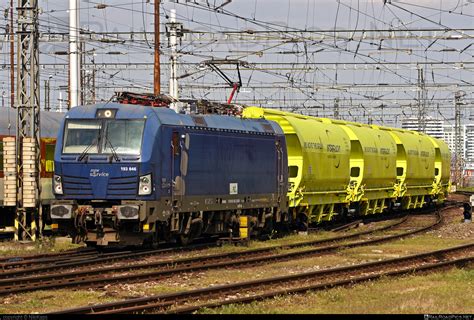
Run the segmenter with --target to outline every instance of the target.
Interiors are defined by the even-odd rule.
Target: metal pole
[[[459,186],[462,184],[462,176],[461,178],[462,170],[462,134],[461,129],[462,131],[461,124],[461,106],[462,104],[461,99],[463,95],[461,91],[455,92],[455,148],[454,179],[455,184]]]
[[[63,100],[62,91],[59,91],[59,107],[58,111],[61,112],[63,112],[63,108],[62,106]]]
[[[15,240],[36,240],[37,229],[36,220],[38,220],[40,227],[39,232],[41,236],[41,228],[42,224],[40,210],[41,206],[40,165],[40,98],[39,87],[38,12],[38,5],[37,0],[19,0],[18,13],[18,34],[17,39],[18,43],[17,90],[17,101],[16,106],[17,112],[16,148],[17,188],[17,204],[15,222]]]
[[[160,94],[161,89],[160,86],[160,71],[161,73],[160,66],[160,36],[159,38],[160,32],[160,15],[159,17],[160,10],[159,6],[160,4],[160,0],[154,0],[154,32],[155,36],[154,49],[154,94],[156,95]]]
[[[80,71],[79,50],[78,46],[79,34],[78,18],[79,14],[79,7],[78,0],[69,0],[69,62],[70,70],[69,68],[70,90],[70,108],[77,106],[81,104],[80,99]]]
[[[418,66],[418,96],[417,94],[418,100],[418,131],[421,132],[425,132],[426,128],[426,109],[425,88],[425,82],[424,78],[423,69],[422,67]]]
[[[171,51],[170,64],[170,94],[173,98],[178,99],[178,95],[177,72],[177,41],[176,18],[176,10],[171,8],[170,13],[170,47]]]
[[[14,65],[14,56],[15,52],[14,45],[14,28],[13,21],[14,23],[13,16],[13,0],[10,0],[10,54],[10,63],[11,67],[10,72],[10,107],[12,108],[14,107],[15,99],[15,77],[14,72],[15,74]]]
[[[95,92],[95,61],[93,55],[91,61],[89,65],[89,70],[83,70],[82,75],[82,80],[83,86],[82,84],[83,96],[82,103],[86,105],[89,104],[94,104],[96,99]],[[85,66],[85,50],[81,50],[83,58],[83,66]],[[85,43],[81,40],[81,46],[85,49]]]
[[[83,54],[85,51],[85,44],[83,40],[79,40],[81,41],[78,41],[79,45],[79,50],[80,54],[78,58],[79,62],[80,61],[81,68],[79,68],[79,80],[81,90],[79,92],[80,101],[85,104],[87,103],[86,93],[88,89],[86,79],[85,71],[86,70],[81,67],[85,65],[85,54]]]
[[[92,68],[92,86],[91,84],[92,89],[90,90],[92,90],[91,95],[92,93],[92,101],[91,101],[93,104],[96,103],[96,91],[95,87],[96,85],[95,81],[96,73],[95,66],[93,70]]]
[[[177,22],[176,17],[176,10],[171,8],[170,13],[170,21],[167,25],[167,34],[169,41],[169,45],[171,50],[170,63],[170,69],[169,92],[170,96],[177,100],[179,99],[178,74],[177,68],[178,66],[178,53],[177,46],[180,41],[183,34],[182,29],[182,24]],[[180,107],[179,102],[170,104],[170,108],[176,112],[180,112]]]
[[[44,108],[46,111],[50,111],[50,80],[48,79],[49,80],[44,80],[45,90],[45,104]]]
[[[334,101],[334,118],[336,119],[340,119],[339,106],[339,98],[335,98]]]

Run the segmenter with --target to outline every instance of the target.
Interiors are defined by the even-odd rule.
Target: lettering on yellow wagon
[[[312,142],[304,142],[304,148],[309,149],[314,149],[321,150],[323,149],[323,145],[322,143]]]
[[[365,147],[364,150],[364,152],[369,153],[378,153],[378,149],[375,147]]]
[[[341,147],[339,146],[341,145],[337,145],[329,144],[327,146],[327,151],[330,152],[340,152]]]

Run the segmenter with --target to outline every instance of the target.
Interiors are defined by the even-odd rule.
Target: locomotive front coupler
[[[102,238],[104,235],[104,230],[102,212],[105,210],[102,208],[98,208],[94,210],[94,223],[95,225],[97,238]]]
[[[86,216],[86,212],[85,208],[80,208],[76,209],[73,215],[74,221],[74,225],[76,228],[77,232],[81,232],[81,230],[85,230],[87,234]]]

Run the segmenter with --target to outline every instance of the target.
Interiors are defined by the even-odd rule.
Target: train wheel
[[[267,240],[271,239],[274,229],[273,216],[265,219],[265,223],[263,228],[260,230],[258,230],[258,239],[261,240]]]
[[[180,245],[185,246],[189,245],[192,241],[193,239],[189,233],[187,234],[182,234],[178,236],[178,239],[177,239]]]
[[[201,219],[193,219],[189,232],[185,234],[180,234],[178,238],[178,242],[179,241],[181,245],[185,246],[189,244],[195,239],[201,235],[203,227],[203,224]]]
[[[302,212],[298,214],[297,224],[298,230],[298,231],[305,232],[309,231],[308,230],[308,217],[306,213],[304,212]]]
[[[158,230],[155,230],[148,238],[144,239],[143,243],[143,247],[154,249],[157,249],[159,246],[159,235]]]
[[[340,218],[342,219],[339,219],[343,222],[347,223],[349,219],[348,214],[349,216],[349,212],[348,207],[345,206],[341,206],[340,213]]]

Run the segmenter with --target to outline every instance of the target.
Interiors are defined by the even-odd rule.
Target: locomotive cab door
[[[166,198],[174,200],[176,196],[180,194],[181,181],[180,165],[182,150],[181,151],[180,132],[176,128],[166,127],[162,126],[161,153],[162,157],[160,165],[161,169],[161,195]]]
[[[284,153],[282,149],[282,141],[278,140],[276,142],[276,148],[277,170],[277,186],[278,196],[282,198],[282,199],[287,196],[286,195],[288,191],[288,187],[284,187],[287,186],[288,181],[284,181],[285,177],[284,170],[288,170],[286,165],[285,167],[286,162],[284,158]]]
[[[185,177],[187,169],[187,152],[185,146],[185,140],[187,135],[183,132],[179,132],[182,130],[173,130],[171,138],[171,145],[170,143],[171,151],[171,180],[172,182],[171,195],[173,207],[179,206],[183,196],[185,195]]]
[[[162,157],[161,162],[161,194],[165,202],[163,203],[170,209],[168,209],[171,214],[170,229],[171,232],[175,232],[179,230],[179,213],[181,210],[182,199],[185,192],[185,180],[181,170],[182,164],[183,153],[186,153],[185,159],[187,159],[187,152],[184,148],[184,140],[185,134],[181,128],[166,126],[162,126],[161,137],[161,153]],[[183,173],[186,174],[186,168]]]

